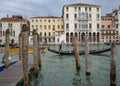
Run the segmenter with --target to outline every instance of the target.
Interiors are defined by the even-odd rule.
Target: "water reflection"
[[[93,86],[91,79],[91,76],[86,76],[87,86]]]
[[[73,83],[72,81],[73,85],[74,86],[94,86],[92,82],[91,75],[88,76],[84,75],[80,75],[80,70],[77,70],[74,77],[73,78]],[[86,76],[86,77],[85,78],[85,76]]]
[[[81,79],[80,74],[80,70],[76,70],[75,76],[73,78],[73,83],[72,81],[73,85],[74,86],[80,86],[81,84]]]
[[[44,78],[42,74],[41,68],[40,67],[38,76],[34,76],[34,71],[32,69],[30,76],[30,86],[43,86],[43,80]]]

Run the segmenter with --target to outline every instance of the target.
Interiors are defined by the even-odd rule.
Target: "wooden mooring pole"
[[[89,49],[89,43],[88,34],[85,39],[85,53],[86,59],[85,57],[86,61],[86,75],[90,75],[90,62]]]
[[[73,40],[74,50],[76,61],[76,69],[80,69],[80,58],[79,53],[77,40],[75,36],[73,36]]]
[[[5,67],[6,69],[9,65],[9,48],[10,36],[10,30],[8,28],[6,31],[6,38],[4,39],[6,39],[5,52]]]
[[[41,66],[41,61],[40,48],[40,35],[38,33],[37,37],[39,38],[37,38],[38,42],[38,62],[40,68]]]
[[[33,50],[34,62],[34,75],[37,76],[38,76],[39,67],[38,66],[38,61],[39,63],[38,58],[38,44],[37,40],[38,42],[37,37],[37,31],[35,30],[33,30]]]
[[[110,66],[111,64],[110,71],[110,86],[116,86],[116,54],[117,56],[116,49],[116,45],[114,41],[111,46],[111,61]]]
[[[22,58],[22,31],[19,35],[19,59],[21,62]]]
[[[23,72],[24,82],[24,86],[29,86],[30,85],[29,82],[29,75],[28,62],[28,43],[29,45],[28,40],[28,29],[26,24],[24,24],[22,28],[22,49],[23,59],[22,57],[23,65]]]

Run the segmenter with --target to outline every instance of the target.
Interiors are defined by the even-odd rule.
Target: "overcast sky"
[[[46,16],[50,15],[57,16],[61,16],[62,12],[62,10],[63,6],[67,4],[80,3],[84,3],[91,4],[100,5],[102,10],[102,15],[105,15],[107,13],[111,13],[112,11],[112,9],[119,8],[120,4],[120,0],[0,0],[0,18],[3,17],[4,17],[8,14],[9,16],[13,15],[17,15],[28,16],[28,18],[36,16]]]

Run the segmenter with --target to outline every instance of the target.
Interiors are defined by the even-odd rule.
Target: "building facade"
[[[118,42],[119,38],[118,40],[119,37],[118,30],[116,27],[115,21],[115,17],[111,16],[109,16],[105,15],[107,16],[102,16],[101,19],[101,42],[104,43],[109,43],[114,42],[112,41]]]
[[[115,17],[115,26],[118,30],[119,38],[119,44],[120,42],[120,5],[118,9],[114,9],[112,12],[112,13],[107,14],[107,16],[111,16]]]
[[[36,29],[38,33],[39,35],[40,33],[40,42],[44,44],[52,44],[56,42],[59,42],[59,38],[55,39],[57,38],[54,37],[59,36],[62,34],[63,34],[64,31],[63,26],[63,18],[59,17],[51,16],[40,16],[38,17],[34,17],[30,18],[30,32],[32,33],[33,30]],[[32,45],[32,36],[30,40],[31,42]]]
[[[86,4],[80,3],[76,3],[78,4],[73,4],[65,5],[63,8],[63,16],[62,14],[64,21],[64,31],[66,39],[65,41],[67,44],[72,43],[72,37],[74,34],[77,38],[79,44],[83,44],[85,40],[85,36],[87,35],[89,36],[89,40],[91,44],[96,43],[100,43],[100,36],[101,20],[101,7],[97,5]]]
[[[25,24],[26,24],[25,18],[24,20],[22,17],[23,16],[18,16],[14,15],[11,17],[8,16],[0,19],[0,42],[1,44],[5,44],[5,40],[6,30],[9,29],[10,29],[10,43],[13,44],[17,43],[18,45],[19,41],[19,35],[21,31],[22,25]]]

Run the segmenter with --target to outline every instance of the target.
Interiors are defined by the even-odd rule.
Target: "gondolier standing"
[[[59,46],[59,54],[62,50],[63,40]]]

